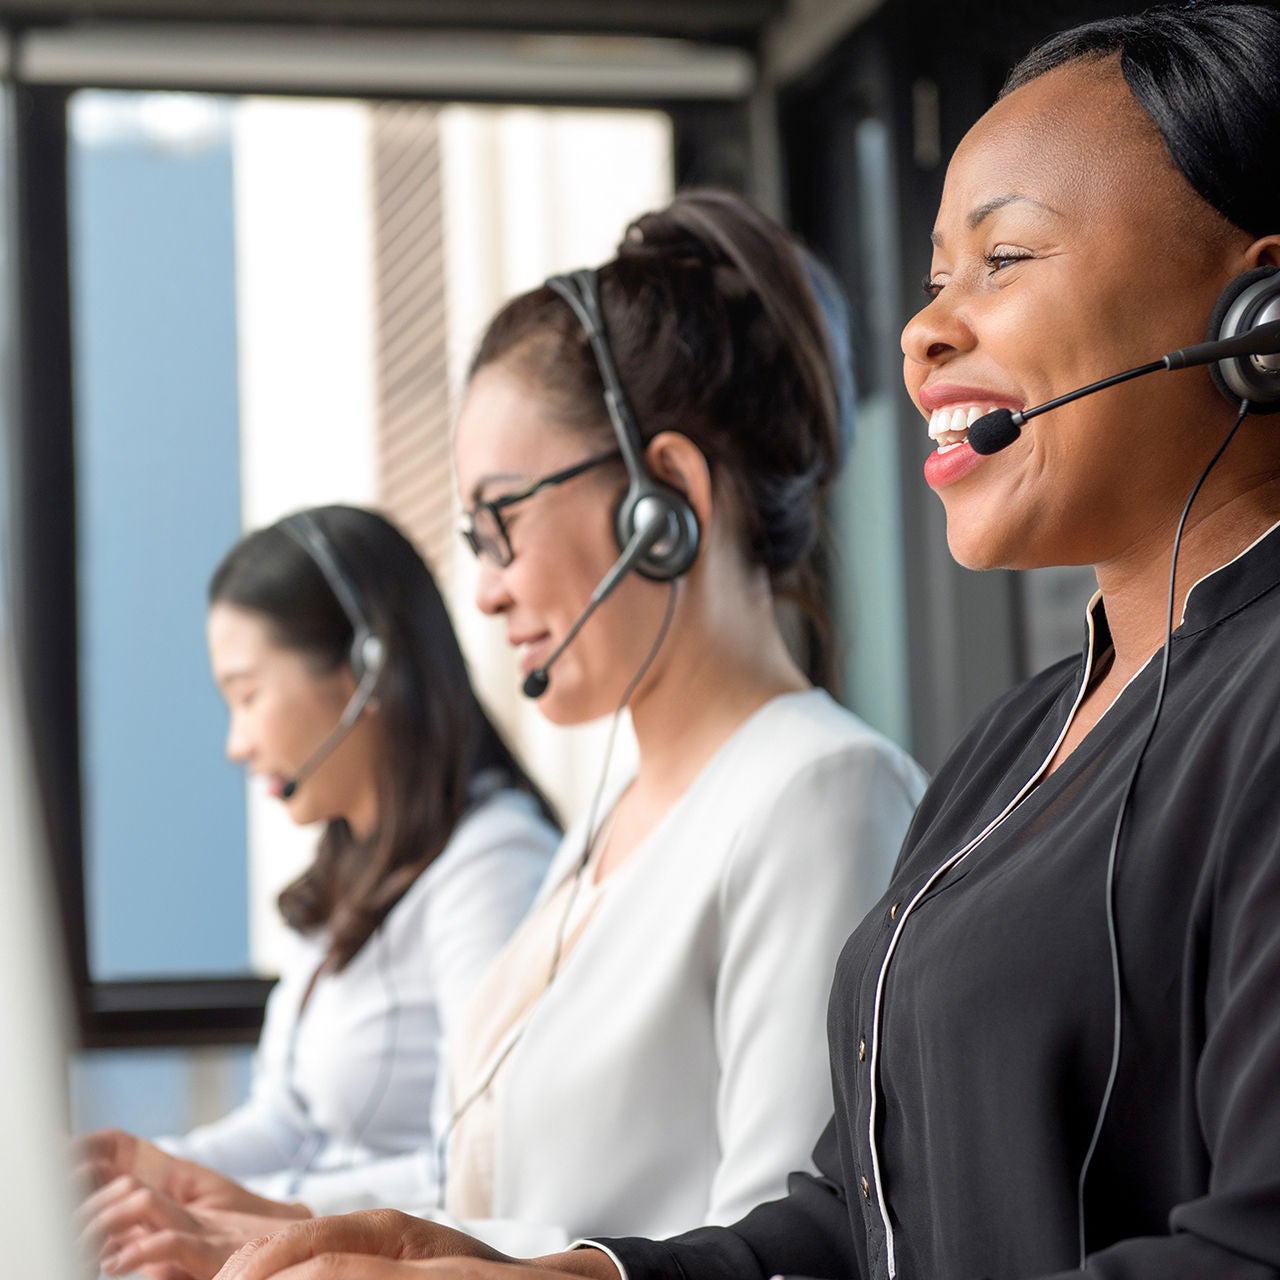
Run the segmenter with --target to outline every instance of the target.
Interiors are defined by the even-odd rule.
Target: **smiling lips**
[[[996,410],[999,405],[973,403],[945,406],[932,410],[928,428],[929,437],[934,441],[939,452],[945,453],[966,442],[968,430],[978,419]]]
[[[550,637],[548,633],[544,633],[529,637],[508,637],[508,644],[517,651],[519,669],[523,675],[528,675],[538,665],[537,661]]]

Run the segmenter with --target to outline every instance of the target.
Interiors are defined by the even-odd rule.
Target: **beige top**
[[[506,1253],[529,1256],[551,1253],[584,1235],[665,1237],[706,1223],[729,1224],[762,1201],[783,1194],[789,1171],[809,1167],[809,1154],[833,1107],[825,1033],[827,995],[836,958],[849,929],[880,896],[923,780],[909,759],[818,690],[774,698],[739,727],[640,845],[610,875],[573,930],[572,949],[541,996],[553,943],[523,967],[503,958],[501,971],[532,985],[533,1005],[491,1092],[492,1118],[483,1146],[492,1165],[489,1216],[462,1218],[465,1230]],[[567,834],[535,908],[537,917],[581,862],[585,830],[576,824]],[[497,978],[487,986],[486,1019],[498,998],[522,1007]],[[468,1050],[454,1039],[450,1057],[468,1063]],[[469,1142],[456,1144],[458,1161],[470,1160]],[[613,812],[616,792],[602,798],[601,812]],[[484,1087],[473,1060],[464,1077]]]
[[[459,1042],[451,1076],[453,1112],[450,1122],[445,1209],[460,1219],[493,1217],[494,1155],[498,1091],[509,1059],[530,1017],[589,922],[610,881],[595,882],[596,852],[578,874],[569,875],[528,917],[499,955],[478,988]],[[599,839],[597,849],[608,842]]]

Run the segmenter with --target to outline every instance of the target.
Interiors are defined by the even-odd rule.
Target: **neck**
[[[727,738],[754,712],[777,695],[804,690],[810,685],[789,654],[775,618],[772,596],[761,582],[746,598],[718,611],[687,607],[668,639],[660,678],[638,692],[630,708],[640,759],[632,792],[646,803],[664,807],[680,796]]]
[[[1173,603],[1173,625],[1176,629],[1193,584],[1239,555],[1280,519],[1280,477],[1273,466],[1253,476],[1223,475],[1215,485],[1212,473],[1190,511],[1179,551]],[[1179,511],[1150,535],[1113,559],[1095,566],[1098,583],[1103,595],[1115,653],[1113,678],[1128,681],[1165,642],[1172,549]]]

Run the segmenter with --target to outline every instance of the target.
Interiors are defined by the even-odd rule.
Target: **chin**
[[[1015,523],[1007,519],[997,519],[990,511],[970,511],[963,516],[953,511],[947,511],[946,535],[950,555],[961,567],[975,571],[1025,569],[1060,563],[1056,560],[1045,561],[1029,554],[1036,530],[1032,523],[1024,520]]]
[[[561,726],[579,725],[613,714],[616,710],[621,688],[602,693],[598,681],[590,679],[579,666],[567,663],[562,667],[555,667],[549,674],[549,682],[546,692],[534,702],[538,710],[548,722]]]
[[[958,565],[968,570],[981,571],[1016,567],[1000,554],[992,538],[975,536],[971,533],[955,533],[949,525],[947,538],[949,552]]]
[[[554,689],[554,681],[543,696],[536,700],[537,709],[547,721],[558,726],[572,726],[589,722],[609,713],[613,708],[600,708],[589,705],[586,699],[571,691],[559,693]]]

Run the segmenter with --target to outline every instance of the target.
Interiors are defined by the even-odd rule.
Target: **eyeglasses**
[[[542,491],[562,484],[590,470],[620,457],[620,451],[615,449],[591,457],[570,467],[539,478],[523,489],[491,500],[478,502],[473,508],[462,513],[459,524],[460,534],[477,557],[484,556],[500,567],[507,567],[515,559],[502,512]]]

